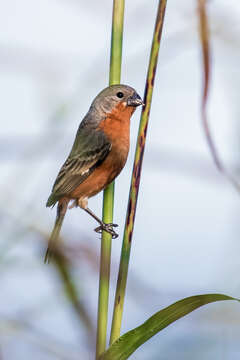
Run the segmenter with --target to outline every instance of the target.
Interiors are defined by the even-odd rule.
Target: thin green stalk
[[[141,172],[143,158],[146,138],[149,117],[151,105],[152,95],[154,85],[159,49],[167,0],[160,0],[158,6],[157,15],[153,37],[146,84],[144,98],[145,105],[142,111],[136,148],[129,197],[122,248],[115,299],[113,316],[111,333],[110,344],[112,344],[120,335],[126,286],[128,271],[131,247],[132,236],[134,225],[139,187]]]
[[[108,316],[109,288],[111,257],[111,235],[104,231],[103,231],[102,236],[101,247],[100,270],[99,286],[98,309],[97,335],[96,352],[96,360],[105,351],[106,347],[107,324]],[[113,3],[112,26],[111,49],[109,84],[111,85],[120,83],[121,72],[122,52],[123,21],[124,17],[124,10],[125,0],[114,0]],[[106,223],[113,223],[114,191],[114,182],[108,186],[104,192],[103,201],[103,221]]]
[[[110,66],[109,85],[118,84],[120,83],[121,75],[122,52],[123,27],[124,14],[125,0],[113,0],[113,5],[112,26],[111,49]]]

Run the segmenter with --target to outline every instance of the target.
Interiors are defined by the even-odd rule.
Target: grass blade
[[[140,326],[126,333],[113,343],[110,347],[100,358],[100,360],[123,360],[128,359],[133,352],[153,336],[177,320],[190,313],[201,306],[214,302],[226,300],[240,300],[221,294],[206,294],[204,295],[198,295],[186,298],[183,299],[163,309],[156,313]]]

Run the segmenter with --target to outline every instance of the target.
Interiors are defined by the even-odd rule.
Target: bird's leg
[[[107,224],[105,223],[99,218],[87,207],[85,208],[83,208],[86,212],[94,218],[94,219],[101,225],[94,230],[98,233],[102,233],[103,230],[107,232],[112,235],[112,239],[113,237],[114,239],[118,237],[118,235],[113,229],[113,227],[117,227],[118,226],[117,224],[109,223]]]

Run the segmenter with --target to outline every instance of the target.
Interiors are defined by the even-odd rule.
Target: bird
[[[99,93],[93,101],[87,113],[79,125],[73,145],[69,155],[59,171],[46,204],[47,207],[53,207],[57,202],[57,211],[55,224],[49,239],[48,246],[44,259],[45,263],[49,263],[52,255],[56,250],[56,245],[65,215],[68,208],[79,207],[83,209],[97,221],[100,226],[94,230],[99,233],[105,231],[111,234],[113,239],[119,236],[113,229],[118,224],[106,224],[91,211],[88,207],[88,199],[94,196],[104,189],[119,175],[125,164],[128,156],[130,139],[130,119],[137,107],[144,104],[141,98],[138,94],[135,89],[127,85],[120,84],[108,86]],[[72,205],[68,205],[70,201],[73,201]]]

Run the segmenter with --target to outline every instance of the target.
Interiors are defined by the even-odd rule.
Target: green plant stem
[[[147,77],[144,98],[145,105],[142,111],[136,148],[129,196],[128,207],[126,217],[122,248],[121,255],[115,299],[111,333],[110,344],[112,344],[120,335],[126,286],[131,248],[131,244],[134,225],[139,187],[141,172],[143,158],[146,138],[149,117],[156,70],[161,37],[165,11],[167,0],[160,0],[158,7],[150,57]]]
[[[111,259],[111,235],[104,231],[102,234],[101,247],[100,270],[99,286],[98,309],[97,335],[96,352],[96,360],[105,351],[106,345],[107,326],[108,314],[109,290],[110,271]],[[111,85],[120,83],[121,72],[122,52],[123,21],[124,17],[124,10],[125,0],[114,0],[113,3],[112,26],[111,45],[110,71],[109,84]],[[114,182],[105,189],[103,199],[103,222],[108,223],[113,223],[114,191]]]
[[[122,52],[123,27],[124,14],[125,0],[114,0],[113,3],[112,27],[111,46],[110,68],[109,81],[109,85],[118,84],[120,83],[121,75]]]

